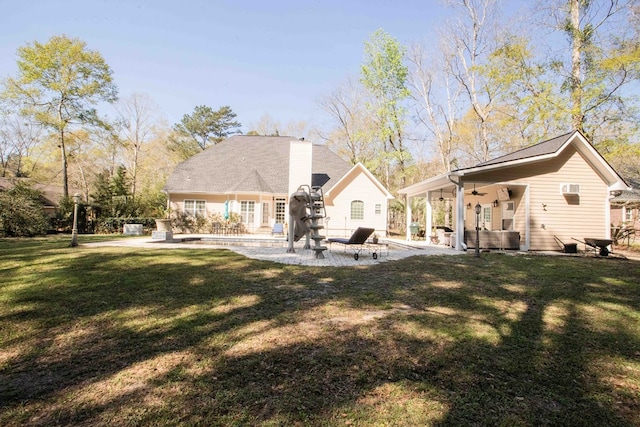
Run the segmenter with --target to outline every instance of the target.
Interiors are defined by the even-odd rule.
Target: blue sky
[[[358,75],[363,58],[363,44],[376,29],[382,28],[402,43],[435,39],[437,26],[446,18],[448,11],[441,0],[414,0],[398,1],[376,0],[273,1],[135,0],[50,0],[2,1],[0,24],[0,78],[16,74],[16,48],[34,41],[45,42],[53,35],[61,34],[82,39],[90,49],[99,51],[111,67],[122,98],[138,91],[150,95],[171,125],[198,105],[206,105],[216,108],[227,104],[236,112],[245,132],[266,113],[283,124],[291,120],[321,125],[326,118],[316,105],[317,100],[348,76]]]

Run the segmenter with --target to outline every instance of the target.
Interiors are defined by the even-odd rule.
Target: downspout
[[[411,241],[411,237],[410,226],[412,214],[411,205],[410,201],[411,199],[410,195],[406,195],[405,209],[406,219],[405,217],[406,225],[406,239],[407,241]]]

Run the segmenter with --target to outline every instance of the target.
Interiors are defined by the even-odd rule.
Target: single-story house
[[[626,183],[580,132],[575,131],[467,168],[454,170],[402,189],[400,193],[409,197],[426,197],[425,228],[427,232],[440,226],[448,226],[453,230],[445,242],[459,250],[475,246],[476,235],[480,236],[480,247],[532,250],[558,250],[561,242],[574,243],[585,238],[607,238],[611,236],[610,200],[616,192],[630,189]],[[434,205],[451,206],[450,224],[435,224],[433,219]],[[407,213],[407,222],[412,217],[410,208]],[[412,238],[407,230],[407,240]],[[476,215],[476,204],[480,213]],[[476,233],[476,226],[482,231]]]
[[[640,232],[640,190],[636,189],[632,189],[630,190],[622,190],[614,193],[614,197],[610,200],[611,204],[611,222],[613,227],[622,228],[633,229]]]
[[[164,189],[168,196],[168,206],[171,211],[180,211],[196,216],[224,215],[233,212],[239,215],[247,232],[270,231],[276,223],[284,224],[289,222],[289,197],[302,185],[322,187],[326,212],[323,234],[330,236],[348,236],[359,226],[374,228],[379,235],[387,235],[387,202],[394,197],[361,163],[352,166],[325,146],[296,138],[283,136],[258,136],[236,135],[212,146],[179,164],[170,176]]]
[[[27,180],[23,178],[8,179],[0,177],[0,191],[7,191],[13,188],[19,180],[24,180],[33,189],[41,193],[39,197],[45,212],[49,217],[54,217],[59,206],[60,201],[63,197],[63,187],[37,183],[31,183]]]

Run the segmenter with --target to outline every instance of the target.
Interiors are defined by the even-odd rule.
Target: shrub
[[[23,184],[19,184],[7,192],[0,193],[0,232],[5,236],[14,237],[25,236],[29,237],[46,233],[49,224],[49,220],[44,210],[43,204],[40,199],[41,195],[38,191],[34,190]]]
[[[227,222],[218,212],[205,217],[199,216],[194,216],[180,211],[172,212],[171,216],[172,228],[177,233],[212,233],[214,223],[223,223]],[[234,214],[230,213],[230,220],[232,219]],[[239,214],[235,214],[238,219],[241,218]]]

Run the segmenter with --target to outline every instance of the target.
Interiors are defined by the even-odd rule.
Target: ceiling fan
[[[473,189],[470,193],[466,193],[469,194],[470,194],[474,196],[483,196],[487,194],[488,193],[479,192],[476,190],[476,186],[474,182]]]

